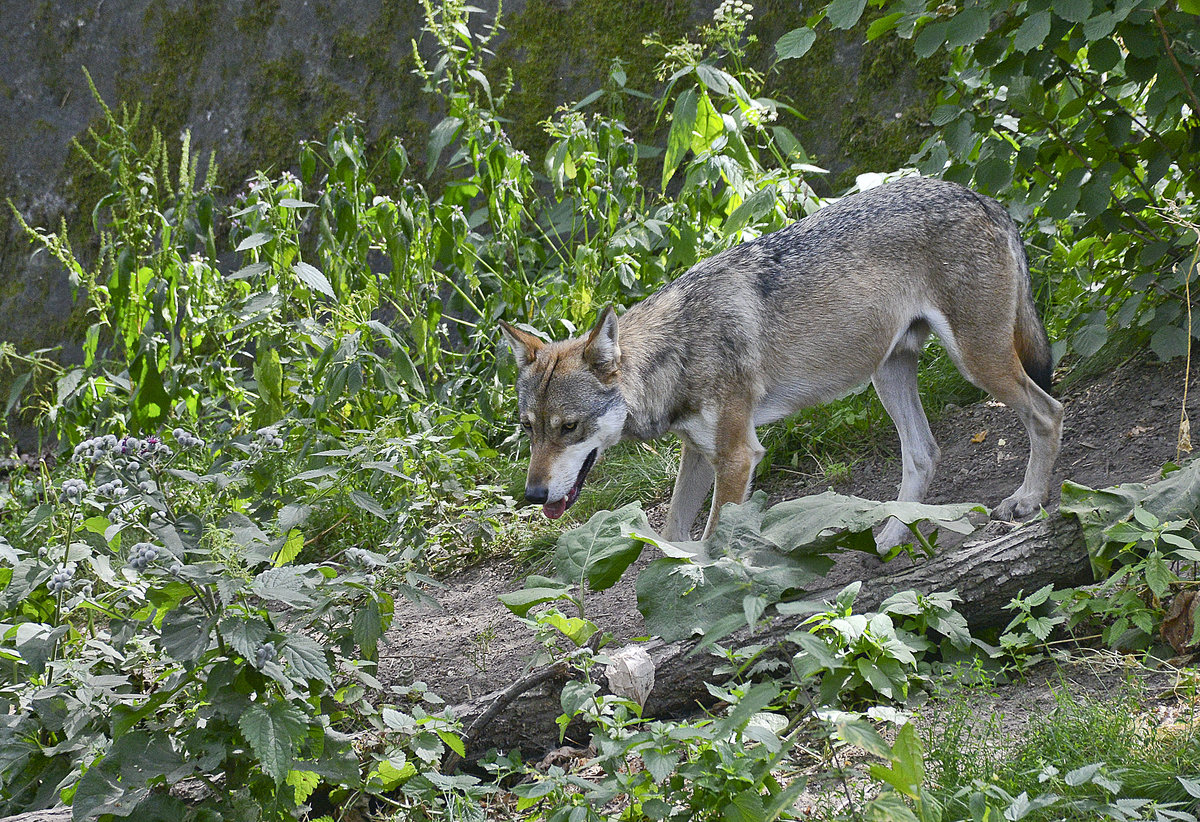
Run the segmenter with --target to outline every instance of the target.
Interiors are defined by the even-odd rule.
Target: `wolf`
[[[992,511],[995,518],[1012,521],[1035,513],[1047,498],[1061,439],[1063,406],[1051,395],[1052,360],[1049,342],[1034,303],[1026,253],[1015,222],[999,203],[956,183],[911,176],[844,198],[791,225],[709,257],[619,317],[610,305],[587,334],[553,343],[504,321],[500,325],[516,360],[519,423],[532,441],[525,496],[551,518],[559,518],[575,501],[600,453],[622,439],[649,440],[673,431],[683,444],[663,537],[684,542],[710,490],[714,488],[705,534],[713,532],[723,504],[744,502],[754,470],[764,453],[755,429],[801,409],[830,401],[870,381],[898,430],[903,457],[899,501],[922,501],[940,456],[918,394],[918,356],[932,331],[964,377],[1014,410],[1029,434],[1030,454],[1022,484]],[[911,536],[908,527],[893,518],[875,539],[881,553]]]

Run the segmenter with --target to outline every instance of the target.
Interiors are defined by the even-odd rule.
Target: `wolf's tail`
[[[1027,375],[1048,394],[1052,394],[1051,385],[1053,362],[1050,343],[1044,326],[1038,314],[1032,291],[1032,284],[1030,279],[1027,253],[1017,234],[1017,243],[1020,247],[1019,260],[1025,275],[1026,288],[1018,303],[1016,321],[1014,332],[1014,343],[1018,356]]]

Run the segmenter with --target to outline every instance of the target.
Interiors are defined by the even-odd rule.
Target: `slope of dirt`
[[[531,631],[499,604],[497,595],[522,587],[523,582],[512,565],[495,561],[466,570],[446,580],[446,590],[437,593],[443,610],[437,612],[400,602],[380,665],[384,682],[424,681],[432,691],[454,705],[508,686],[530,667],[538,648]],[[1176,443],[1185,378],[1182,362],[1162,364],[1141,359],[1126,363],[1093,381],[1059,392],[1066,409],[1062,450],[1056,467],[1056,484],[1067,479],[1093,487],[1156,479],[1163,464],[1176,458]],[[977,500],[993,507],[1020,483],[1028,453],[1028,438],[1013,412],[998,403],[988,401],[946,413],[932,428],[943,455],[927,501],[938,503]],[[587,594],[587,616],[619,638],[637,637],[645,633],[634,597],[632,572],[608,592]],[[891,455],[854,464],[847,479],[832,486],[838,492],[879,499],[894,499],[899,482],[898,444],[892,442]],[[824,490],[830,486],[814,482],[792,487],[770,484],[772,501]],[[849,581],[867,574],[862,558],[846,556],[830,575]],[[661,522],[665,505],[649,510],[651,523]],[[1200,414],[1194,393],[1188,400],[1189,413]],[[1047,507],[1056,509],[1059,501],[1054,497]],[[990,530],[1004,525],[992,522]]]

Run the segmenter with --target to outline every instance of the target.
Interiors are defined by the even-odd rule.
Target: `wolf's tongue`
[[[555,502],[543,504],[543,512],[546,517],[552,519],[558,519],[564,514],[568,506],[568,498],[565,497]]]

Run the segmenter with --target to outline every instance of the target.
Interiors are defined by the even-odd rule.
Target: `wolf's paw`
[[[993,519],[1011,522],[1023,520],[1034,514],[1040,509],[1042,502],[1036,495],[1028,494],[1018,491],[995,507],[991,515]]]

